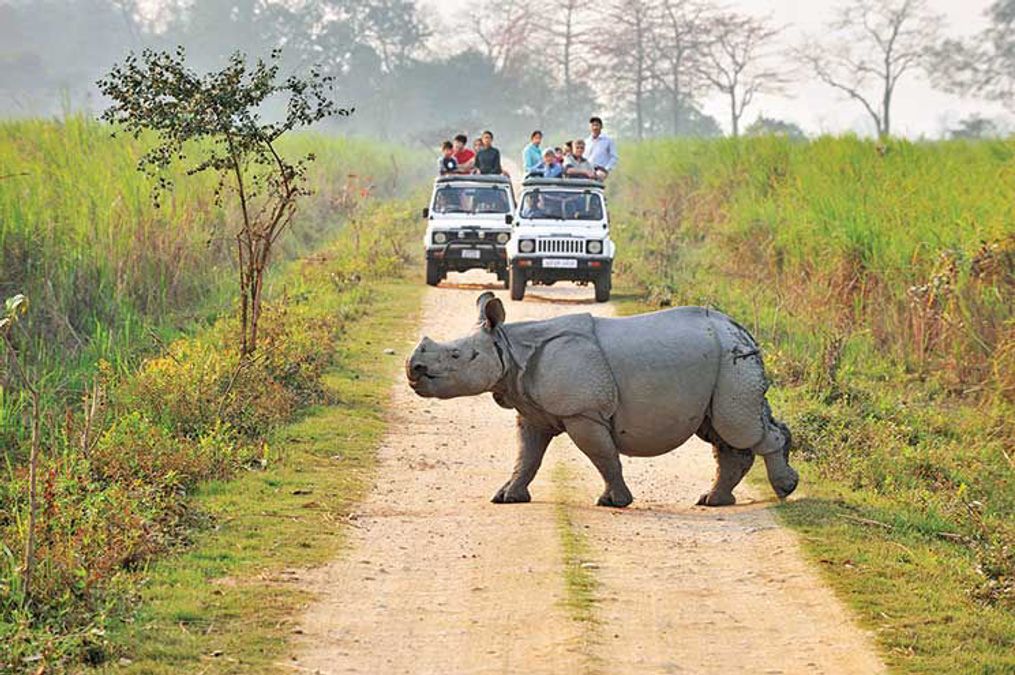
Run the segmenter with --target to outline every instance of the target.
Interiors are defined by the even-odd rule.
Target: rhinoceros
[[[717,471],[713,486],[698,499],[698,505],[719,506],[735,504],[733,491],[751,467],[757,454],[764,458],[769,481],[779,499],[790,495],[798,484],[798,473],[789,465],[790,431],[773,417],[765,395],[768,387],[759,347],[748,331],[724,313],[701,307],[681,307],[624,318],[599,318],[586,313],[560,316],[548,320],[506,323],[504,304],[489,291],[478,297],[479,323],[475,331],[462,338],[441,344],[424,336],[405,363],[409,384],[419,396],[445,399],[491,392],[498,405],[517,410],[518,457],[511,477],[491,500],[496,503],[530,502],[529,489],[552,437],[565,432],[598,469],[606,485],[598,505],[624,508],[634,499],[622,476],[621,455],[644,457],[661,455],[681,446],[693,433],[712,445]]]

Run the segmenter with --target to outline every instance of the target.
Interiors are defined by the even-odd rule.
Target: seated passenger
[[[561,178],[563,171],[563,166],[558,163],[554,150],[548,149],[543,154],[543,161],[537,165],[531,175],[541,176],[545,178]]]
[[[585,143],[584,140],[578,139],[573,142],[573,153],[565,160],[563,173],[565,178],[579,178],[594,179],[596,176],[594,168],[590,162],[584,156]]]
[[[470,174],[474,171],[476,153],[467,147],[467,136],[464,134],[459,134],[453,139],[454,155],[456,161],[458,165],[457,169],[457,173],[464,174]]]
[[[453,144],[449,141],[444,141],[442,145],[442,156],[439,163],[439,174],[444,175],[454,173],[458,170],[458,164],[454,156]]]

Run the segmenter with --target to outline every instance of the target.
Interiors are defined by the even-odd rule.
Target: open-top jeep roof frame
[[[590,188],[605,189],[605,185],[600,181],[589,179],[559,178],[550,178],[535,177],[525,179],[523,183],[523,187],[546,187],[569,188]]]
[[[442,175],[436,179],[436,184],[472,183],[502,185],[511,185],[511,181],[508,177],[501,175],[461,174]]]

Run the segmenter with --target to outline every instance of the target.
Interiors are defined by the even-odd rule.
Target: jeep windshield
[[[434,197],[432,212],[436,214],[507,214],[511,210],[506,188],[500,187],[474,186],[443,186],[438,188]]]
[[[558,191],[552,190],[534,190],[527,192],[523,198],[520,217],[524,219],[543,219],[569,221],[598,221],[603,219],[603,204],[600,194],[588,192]]]

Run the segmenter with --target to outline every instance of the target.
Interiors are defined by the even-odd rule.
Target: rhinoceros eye
[[[469,360],[470,362],[474,360],[478,357],[479,353],[478,351],[474,350],[473,350]]]
[[[456,349],[451,351],[451,357],[454,359],[459,359],[461,355],[461,351]]]

